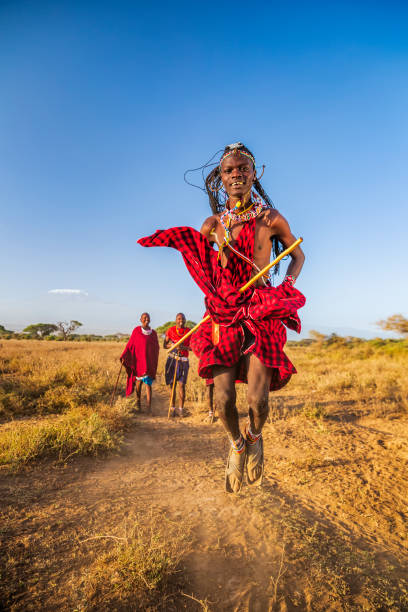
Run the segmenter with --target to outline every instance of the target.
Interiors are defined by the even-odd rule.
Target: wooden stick
[[[295,249],[303,240],[301,237],[298,239],[278,256],[275,260],[267,265],[264,269],[259,272],[247,282],[244,286],[239,289],[239,292],[243,292],[247,289],[253,284],[260,278],[282,259]]]
[[[115,386],[111,397],[110,408],[112,408],[113,403],[115,396],[119,380],[120,375],[122,370],[123,364],[122,362],[121,364]]]
[[[168,413],[168,420],[170,417],[171,409],[172,407],[176,407],[172,405],[173,403],[173,399],[175,390],[175,386],[177,374],[179,357],[177,354],[174,358],[176,363],[175,364],[175,369],[172,387],[170,398],[170,401]]]
[[[266,266],[239,289],[239,292],[243,292],[251,286],[260,278],[282,259],[290,253],[303,241],[302,237],[299,238],[270,263]],[[199,328],[202,324],[210,319],[210,315],[207,315],[186,334],[175,344],[167,351],[169,352],[173,350],[181,344],[187,338]]]

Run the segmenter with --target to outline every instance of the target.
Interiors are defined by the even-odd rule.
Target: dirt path
[[[133,516],[167,515],[174,521],[182,521],[193,537],[193,545],[185,559],[189,590],[197,599],[206,600],[212,611],[318,610],[377,609],[359,578],[347,579],[348,570],[363,573],[374,567],[393,584],[408,568],[406,491],[408,440],[399,423],[374,421],[347,423],[337,415],[322,428],[321,422],[301,423],[290,418],[267,423],[265,430],[266,468],[263,488],[252,490],[246,486],[238,497],[223,492],[224,465],[227,452],[226,438],[219,423],[203,424],[204,412],[181,419],[167,420],[167,398],[156,394],[153,407],[156,416],[136,415],[134,431],[127,435],[121,454],[102,459],[79,459],[64,468],[46,463],[24,474],[3,478],[0,491],[3,514],[2,545],[7,547],[7,581],[14,585],[4,604],[10,610],[38,610],[40,601],[43,610],[74,610],[81,573],[104,548],[110,545],[110,539],[95,536],[120,536]],[[185,609],[201,609],[201,605],[186,597]],[[388,609],[405,609],[394,602]]]

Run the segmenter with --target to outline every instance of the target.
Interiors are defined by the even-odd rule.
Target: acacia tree
[[[82,326],[81,322],[75,320],[71,320],[68,324],[68,322],[58,322],[56,327],[63,337],[65,341],[78,327]]]
[[[381,328],[388,331],[393,331],[408,338],[408,319],[401,314],[395,314],[386,318],[388,319],[378,321],[376,324]]]
[[[14,332],[10,330],[8,330],[2,325],[0,325],[0,338],[5,338],[7,339],[13,336],[14,336]]]
[[[55,324],[45,323],[40,323],[36,324],[32,324],[26,327],[22,332],[29,334],[30,337],[35,338],[42,338],[49,335],[53,332],[57,331],[57,327]]]
[[[315,330],[310,330],[309,333],[310,338],[311,338],[315,341],[321,344],[325,339],[326,341],[327,336]]]

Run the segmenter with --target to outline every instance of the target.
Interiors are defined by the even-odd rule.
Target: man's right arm
[[[214,214],[212,216],[207,218],[204,222],[200,230],[200,233],[204,235],[208,240],[211,244],[214,244],[214,236],[210,236],[215,229],[217,221],[217,219]]]
[[[165,349],[168,349],[172,343],[172,342],[166,333],[164,340],[163,345],[164,350]]]

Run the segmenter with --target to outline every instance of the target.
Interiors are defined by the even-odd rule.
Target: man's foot
[[[253,435],[248,426],[246,432],[247,462],[246,466],[247,474],[247,481],[250,486],[260,486],[262,483],[264,467],[263,439],[261,434]]]
[[[130,401],[129,408],[130,412],[134,414],[135,414],[141,411],[140,400],[134,399],[132,398]]]
[[[210,411],[209,412],[209,413],[205,419],[204,418],[204,422],[212,424],[214,421],[214,412]]]
[[[241,489],[247,456],[246,449],[246,442],[241,434],[240,439],[231,444],[231,448],[228,456],[225,474],[225,487],[227,492],[232,493],[239,493]]]
[[[169,416],[171,417],[175,417],[176,415],[176,409],[177,408],[173,407],[171,408],[170,408],[169,412]]]

